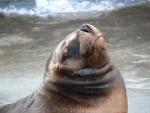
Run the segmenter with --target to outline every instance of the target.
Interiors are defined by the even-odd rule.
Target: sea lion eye
[[[65,61],[68,57],[68,53],[67,52],[69,51],[65,50],[62,56],[62,61]]]

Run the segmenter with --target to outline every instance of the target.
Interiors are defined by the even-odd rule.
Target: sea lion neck
[[[115,77],[111,75],[112,69],[113,71],[113,66],[109,63],[100,69],[96,69],[88,68],[82,69],[75,72],[74,71],[74,75],[80,77],[80,80],[75,80],[68,78],[59,78],[56,80],[52,80],[50,79],[44,82],[41,88],[43,93],[43,94],[47,96],[51,96],[53,93],[57,93],[58,95],[63,96],[74,101],[83,102],[95,98],[100,98],[107,95],[111,90],[113,87],[113,82]],[[86,78],[88,79],[85,79]]]

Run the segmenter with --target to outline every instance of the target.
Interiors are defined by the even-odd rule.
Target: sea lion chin
[[[122,78],[118,70],[111,61],[107,53],[107,45],[104,39],[103,35],[97,28],[92,25],[88,24],[83,24],[81,27],[70,34],[63,40],[58,44],[52,54],[49,58],[47,62],[43,82],[38,90],[37,90],[31,95],[25,98],[14,104],[4,106],[0,111],[0,113],[127,113],[127,98],[125,86]]]

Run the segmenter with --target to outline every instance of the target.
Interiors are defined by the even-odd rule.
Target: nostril
[[[86,25],[82,25],[80,29],[82,31],[89,33],[91,32],[91,28],[89,26],[85,24]]]

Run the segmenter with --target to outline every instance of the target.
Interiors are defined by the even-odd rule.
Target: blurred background
[[[16,102],[18,100],[32,93],[36,89],[37,89],[42,81],[44,71],[46,62],[51,52],[57,44],[69,34],[78,28],[84,23],[89,23],[94,25],[99,28],[101,32],[103,32],[108,43],[108,52],[112,60],[117,66],[120,70],[123,76],[126,86],[128,95],[129,107],[129,113],[150,113],[150,0],[0,0],[0,106],[10,103]]]

